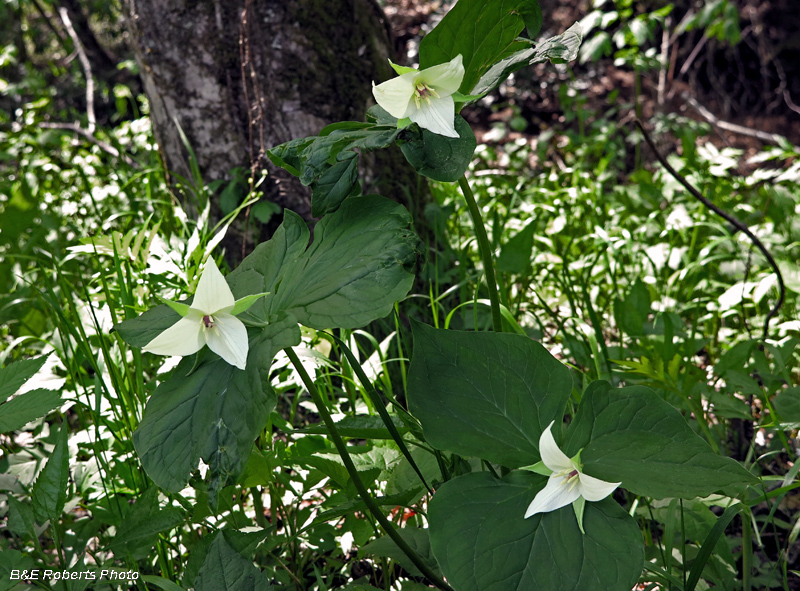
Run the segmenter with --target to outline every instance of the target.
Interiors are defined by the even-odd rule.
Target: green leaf
[[[23,590],[31,589],[19,580],[11,580],[12,571],[17,571],[30,570],[35,567],[34,559],[29,555],[13,549],[0,549],[0,591]]]
[[[368,109],[366,115],[367,120],[372,122],[379,126],[384,126],[393,128],[398,127],[398,119],[394,117],[379,105],[376,104]]]
[[[8,509],[7,526],[9,530],[19,536],[29,535],[32,539],[35,535],[35,521],[33,511],[30,505],[22,502],[12,495],[10,493],[7,497]]]
[[[579,409],[568,430],[563,447],[564,452],[571,457],[582,449],[581,458],[586,473],[609,482],[622,481],[622,486],[635,494],[658,498],[673,497],[690,498],[706,496],[717,491],[735,494],[748,484],[758,484],[758,480],[734,460],[717,455],[704,440],[695,434],[678,411],[646,387],[638,386],[616,389],[607,382],[593,382],[584,394]]]
[[[356,164],[358,155],[357,151],[362,153],[388,147],[394,142],[400,130],[393,126],[389,127],[359,122],[339,122],[324,129],[320,136],[291,141],[268,150],[267,155],[276,165],[280,166],[299,178],[302,184],[312,187],[312,213],[316,216],[334,210],[342,200],[353,193],[357,182]]]
[[[288,269],[293,266],[306,249],[310,235],[307,225],[299,215],[287,209],[284,212],[284,219],[271,239],[258,245],[226,279],[235,298],[242,299],[254,294],[267,292],[270,294],[259,300],[240,317],[244,321],[264,322],[270,317],[272,301],[275,296],[276,287],[282,280]]]
[[[284,310],[296,317],[301,324],[318,329],[335,328],[359,328],[390,313],[395,302],[405,297],[412,285],[414,276],[408,269],[416,262],[418,238],[409,228],[411,224],[410,213],[399,204],[377,195],[368,195],[347,199],[337,211],[324,217],[315,227],[314,241],[305,252],[283,270],[285,274],[272,302],[272,311]]]
[[[201,458],[209,464],[214,493],[227,483],[234,482],[244,467],[254,440],[260,432],[277,400],[268,380],[271,362],[277,350],[300,343],[299,330],[293,317],[285,316],[281,319],[276,318],[262,330],[250,329],[251,339],[246,371],[239,370],[209,352],[206,359],[193,371],[194,359],[190,357],[184,359],[169,378],[158,386],[148,402],[143,419],[133,437],[135,447],[145,469],[158,486],[172,492],[180,492]]]
[[[272,591],[273,588],[265,574],[260,571],[253,565],[252,561],[245,558],[228,545],[222,533],[220,531],[209,549],[202,567],[194,581],[195,591]]]
[[[403,66],[393,63],[390,59],[389,61],[391,66],[398,75],[402,75],[408,73],[415,72],[419,71],[412,67]]]
[[[637,582],[644,560],[642,537],[636,522],[612,499],[586,504],[584,516],[585,535],[581,534],[572,506],[524,519],[524,513],[537,492],[545,485],[546,477],[524,472],[513,472],[500,481],[487,473],[472,473],[449,481],[440,487],[429,504],[430,535],[433,552],[450,584],[460,591],[506,591],[510,589],[545,591],[629,591]]]
[[[647,325],[649,315],[652,311],[650,294],[646,286],[641,280],[637,278],[623,301],[615,301],[615,313],[622,328],[628,335],[643,335],[646,333],[645,326]]]
[[[18,396],[0,406],[0,433],[5,433],[19,429],[29,422],[44,416],[60,405],[62,401],[59,392],[45,389],[37,389]]]
[[[141,579],[145,582],[157,587],[165,591],[185,591],[182,587],[173,582],[168,579],[155,575],[142,575]]]
[[[162,304],[148,310],[139,316],[124,321],[114,326],[114,331],[118,332],[121,338],[129,345],[140,348],[144,347],[158,335],[180,320],[181,316],[167,305]]]
[[[358,181],[358,154],[354,152],[345,152],[346,159],[337,162],[320,175],[315,184],[312,193],[312,216],[319,217],[336,210],[344,199],[351,195],[357,187]]]
[[[782,422],[795,423],[800,423],[800,386],[794,386],[781,391],[773,401],[773,407],[779,418]]]
[[[459,180],[467,169],[471,161],[476,145],[476,140],[470,126],[460,115],[455,115],[455,129],[460,138],[451,138],[434,133],[426,129],[412,128],[403,137],[408,139],[401,144],[402,151],[408,161],[416,170],[420,174],[434,180],[445,182],[453,182]]]
[[[44,355],[37,358],[21,360],[6,366],[0,369],[0,402],[4,401],[19,390],[21,386],[40,370],[46,361],[48,355]]]
[[[236,301],[233,308],[230,313],[235,316],[240,314],[244,312],[250,308],[257,300],[270,294],[268,291],[263,293],[259,293],[246,296]]]
[[[159,534],[170,530],[179,525],[183,520],[183,511],[175,507],[159,508],[157,488],[151,486],[132,506],[128,507],[110,546],[115,554],[129,554],[135,559],[145,558],[150,554]]]
[[[518,40],[508,53],[491,65],[472,88],[470,94],[482,96],[494,89],[512,73],[526,66],[542,63],[549,60],[553,63],[567,63],[576,59],[583,36],[580,25],[575,23],[563,33],[540,42],[535,45],[526,40]]]
[[[68,425],[64,422],[59,433],[56,444],[45,466],[40,473],[33,487],[31,497],[33,510],[38,522],[43,523],[49,520],[54,521],[59,518],[66,502],[69,468]]]
[[[391,558],[401,566],[413,576],[424,576],[421,572],[389,536],[383,536],[362,547],[359,551],[360,556],[365,554]],[[436,574],[441,575],[440,569],[431,551],[428,530],[410,527],[404,527],[396,530],[407,544],[421,557]]]
[[[185,317],[188,313],[190,309],[190,305],[185,303],[172,301],[164,298],[159,297],[158,299],[164,304],[168,306],[182,317]]]
[[[736,344],[724,353],[714,367],[714,373],[718,376],[723,377],[727,377],[728,372],[732,370],[736,371],[740,371],[748,366],[750,361],[752,351],[756,345],[756,341],[749,339],[740,342]]]
[[[497,270],[503,272],[517,274],[528,274],[531,269],[531,259],[533,247],[533,236],[535,228],[535,224],[531,223],[509,240],[503,247],[500,254],[497,259]]]
[[[448,62],[461,53],[466,74],[459,89],[463,94],[475,94],[470,92],[476,83],[487,70],[507,53],[526,26],[530,37],[536,36],[541,28],[542,16],[537,0],[461,0],[450,10],[436,27],[420,42],[420,69]]]
[[[542,345],[521,335],[499,333],[472,333],[435,329],[415,322],[413,326],[414,348],[408,379],[408,398],[411,411],[421,422],[426,440],[435,447],[452,451],[464,456],[475,456],[510,467],[530,465],[539,459],[538,442],[542,432],[552,420],[560,421],[572,388],[572,379],[567,368],[553,357]]]

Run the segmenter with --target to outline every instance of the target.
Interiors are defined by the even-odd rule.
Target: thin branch
[[[669,60],[667,56],[669,49],[669,45],[671,18],[667,17],[662,31],[661,52],[659,59],[660,63],[658,83],[657,100],[659,106],[663,106],[665,98],[665,91],[667,76],[667,71],[669,64]]]
[[[674,169],[656,147],[652,139],[641,120],[636,119],[636,124],[642,133],[645,140],[658,160],[671,176],[677,180],[688,192],[705,206],[724,219],[737,229],[744,233],[766,258],[777,277],[779,288],[779,299],[767,315],[764,322],[762,341],[766,342],[768,337],[770,320],[775,317],[785,301],[786,290],[782,274],[776,262],[768,250],[760,240],[746,225],[711,202],[682,175]]]
[[[105,152],[115,157],[121,157],[129,166],[138,167],[138,163],[126,154],[122,154],[115,148],[109,144],[99,139],[94,135],[76,123],[59,123],[43,122],[38,124],[41,128],[60,129],[71,131],[81,135],[92,143],[96,145]]]
[[[783,96],[787,106],[793,111],[800,114],[800,106],[796,105],[793,101],[791,97],[790,93],[788,89],[783,91]]]
[[[86,92],[87,114],[88,123],[87,130],[89,134],[93,134],[96,128],[96,118],[94,108],[94,82],[90,63],[81,41],[76,32],[71,22],[67,9],[61,6],[58,10],[60,16],[78,54],[79,59],[85,75],[86,81]]]
[[[694,62],[701,49],[703,48],[708,41],[708,37],[704,35],[695,47],[679,71],[679,75],[681,76],[687,73],[689,69]]]
[[[753,129],[718,119],[715,115],[698,102],[689,94],[689,93],[684,92],[681,96],[689,105],[711,124],[719,128],[738,134],[756,138],[762,141],[779,145],[786,143],[787,139],[780,135]]]

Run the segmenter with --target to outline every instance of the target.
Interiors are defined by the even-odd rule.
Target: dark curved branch
[[[764,322],[762,341],[766,341],[768,335],[770,320],[777,315],[785,300],[786,290],[782,274],[776,262],[768,250],[756,235],[743,223],[717,206],[700,193],[700,191],[690,184],[687,179],[673,168],[655,146],[651,137],[645,128],[641,120],[637,118],[635,122],[657,159],[666,170],[672,176],[694,197],[706,207],[724,219],[747,236],[765,257],[777,276],[779,287],[779,299],[767,315]]]

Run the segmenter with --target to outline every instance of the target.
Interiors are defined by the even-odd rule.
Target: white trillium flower
[[[166,300],[162,300],[183,317],[179,321],[149,342],[142,350],[160,355],[179,356],[192,355],[206,345],[228,363],[244,370],[249,347],[246,326],[235,316],[246,310],[259,298],[266,294],[251,295],[236,301],[227,283],[218,268],[213,258],[209,258],[200,279],[191,305]]]
[[[393,116],[399,119],[407,118],[421,127],[440,135],[455,138],[459,137],[454,127],[455,107],[452,95],[459,89],[465,73],[461,53],[449,62],[421,70],[393,65],[399,76],[376,86],[373,81],[373,94],[378,104]]]
[[[599,501],[610,495],[622,482],[611,483],[590,476],[582,472],[582,466],[578,455],[570,460],[556,444],[551,431],[554,421],[552,421],[540,436],[539,447],[542,462],[526,469],[550,476],[545,487],[537,494],[525,513],[525,518],[538,514],[556,510],[569,504],[573,504],[581,531],[583,532],[582,518],[585,501]]]

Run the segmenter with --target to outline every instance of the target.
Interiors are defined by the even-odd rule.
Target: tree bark
[[[225,178],[234,167],[250,167],[256,174],[265,167],[270,173],[264,189],[267,198],[310,219],[310,193],[293,178],[271,165],[264,156],[266,149],[295,138],[316,135],[325,124],[341,120],[362,120],[371,95],[371,80],[384,80],[392,75],[388,64],[390,37],[380,9],[373,0],[124,0],[128,26],[150,108],[156,139],[161,149],[168,169],[186,178],[191,178],[188,154],[179,134],[178,123],[188,139],[205,182]]]

